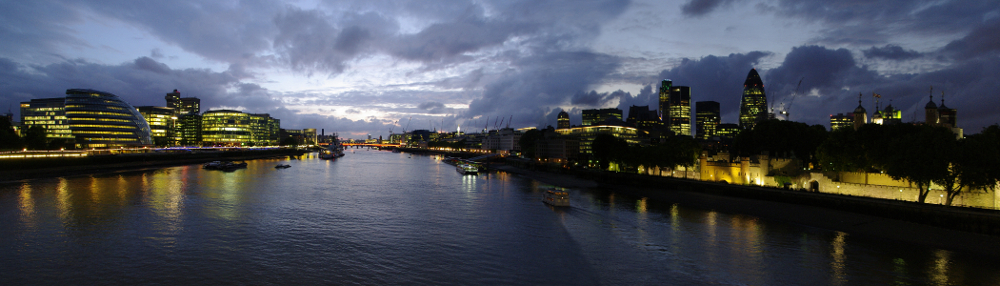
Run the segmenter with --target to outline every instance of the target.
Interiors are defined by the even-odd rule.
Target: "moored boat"
[[[543,194],[543,202],[550,205],[555,206],[562,207],[566,207],[570,206],[569,196],[568,192],[562,190],[558,190],[554,188],[548,188]]]
[[[468,164],[457,164],[456,167],[457,171],[463,174],[477,174],[479,170],[478,171],[478,167]]]

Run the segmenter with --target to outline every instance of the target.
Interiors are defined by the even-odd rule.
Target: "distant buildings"
[[[739,126],[743,129],[748,130],[753,129],[757,122],[767,119],[768,114],[767,109],[767,101],[764,89],[764,85],[759,75],[755,69],[751,69],[744,83],[744,89],[741,101],[740,109]]]
[[[64,140],[74,143],[77,148],[105,148],[150,146],[152,143],[150,127],[141,114],[132,106],[113,94],[89,89],[67,89],[65,98],[56,98],[36,99],[21,103],[21,120],[25,129],[35,126],[40,126],[46,130],[46,137],[50,140]]]
[[[558,114],[557,119],[557,128],[561,129],[570,128],[570,123],[569,114],[564,111],[562,111]]]
[[[649,106],[630,106],[626,122],[627,124],[636,128],[646,130],[653,130],[660,129],[663,125],[656,111],[657,110],[649,110]]]
[[[254,114],[233,110],[214,110],[203,113],[201,131],[202,137],[201,146],[230,146],[234,147],[247,146],[273,146],[278,144],[280,124],[280,120],[271,117],[267,114]]]
[[[714,101],[700,101],[696,103],[696,138],[707,140],[716,135],[716,131],[718,126],[721,122],[720,107],[719,103]]]
[[[582,126],[590,126],[594,125],[613,119],[621,122],[623,118],[621,110],[616,108],[606,108],[604,109],[590,109],[582,111]]]
[[[691,94],[690,87],[684,86],[674,86],[671,80],[665,78],[661,83],[659,90],[660,117],[662,122],[676,135],[691,136]]]
[[[837,130],[841,128],[848,127],[853,127],[853,114],[847,114],[839,113],[835,115],[830,114],[830,126],[831,130]]]

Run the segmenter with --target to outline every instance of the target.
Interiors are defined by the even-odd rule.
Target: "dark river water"
[[[299,160],[255,160],[245,169],[228,172],[205,170],[196,165],[112,174],[65,177],[0,184],[0,285],[43,284],[263,284],[471,285],[486,284],[528,285],[1000,285],[1000,262],[995,258],[857,237],[846,233],[783,223],[735,213],[725,213],[679,204],[617,194],[612,190],[570,190],[572,208],[551,208],[540,201],[545,184],[506,173],[463,175],[434,157],[359,150],[332,162],[305,155]],[[292,168],[274,169],[277,163],[288,163]]]

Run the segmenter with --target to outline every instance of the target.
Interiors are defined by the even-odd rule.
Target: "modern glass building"
[[[179,139],[179,145],[184,146],[199,146],[202,141],[201,131],[202,127],[202,116],[197,114],[189,114],[187,115],[183,115],[178,119],[176,128]]]
[[[669,126],[668,113],[670,96],[672,88],[672,81],[668,79],[664,79],[661,83],[659,90],[659,102],[660,120]]]
[[[247,146],[270,146],[277,145],[280,127],[280,121],[271,117],[267,114],[253,114],[232,110],[215,110],[206,112],[202,115],[201,126],[201,141],[203,146],[230,146],[234,147]]]
[[[87,89],[70,89],[66,91],[65,106],[65,114],[72,133],[76,140],[77,148],[105,148],[151,146],[152,142],[150,127],[138,110],[115,95],[110,93]]]
[[[148,123],[151,131],[151,136],[155,145],[160,146],[168,146],[175,145],[174,141],[176,136],[175,131],[175,127],[178,119],[173,108],[168,107],[148,106],[141,106],[136,108]]]
[[[659,116],[655,110],[649,110],[649,106],[630,106],[629,110],[629,114],[626,122],[632,126],[644,130],[656,130],[662,127]]]
[[[598,124],[612,118],[616,119],[619,121],[623,120],[622,110],[615,108],[607,108],[603,109],[590,109],[582,111],[582,126],[589,126]]]
[[[720,108],[720,103],[713,101],[701,101],[695,103],[696,109],[696,138],[701,139],[709,139],[716,135],[717,126],[721,123]]]
[[[671,131],[676,135],[687,136],[691,136],[691,104],[690,100],[691,96],[690,87],[684,86],[672,86],[669,100],[668,123]]]
[[[624,139],[628,144],[640,144],[638,135],[640,131],[636,128],[631,127],[607,125],[599,125],[597,126],[584,126],[565,129],[556,129],[557,134],[568,136],[579,140],[579,151],[583,154],[588,154],[592,153],[592,144],[594,139],[600,134],[610,134],[616,137]]]
[[[65,98],[47,98],[45,99],[33,99],[28,102],[21,102],[20,110],[22,130],[26,130],[32,126],[42,126],[46,131],[46,135],[47,139],[59,139],[72,140],[74,137],[70,129],[68,121],[65,114]]]
[[[730,138],[734,138],[740,133],[741,129],[738,124],[727,123],[725,124],[718,124],[716,131],[716,135],[720,137]]]
[[[753,129],[756,123],[768,119],[766,95],[764,89],[764,85],[758,73],[755,69],[751,69],[744,83],[744,89],[741,101],[740,108],[739,126],[745,130]]]

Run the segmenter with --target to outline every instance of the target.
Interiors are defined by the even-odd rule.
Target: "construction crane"
[[[406,126],[403,130],[404,135],[405,134],[411,121],[412,121],[412,117],[413,116],[409,117],[408,122]]]
[[[789,102],[787,107],[783,107],[783,111],[780,112],[785,116],[785,120],[788,121],[790,120],[790,116],[789,112],[793,102],[797,95],[802,82],[804,79],[804,77],[800,79],[794,92],[790,98]]]

